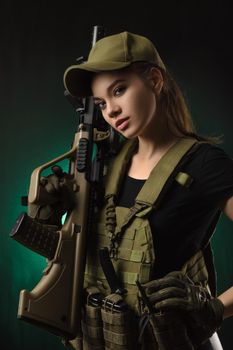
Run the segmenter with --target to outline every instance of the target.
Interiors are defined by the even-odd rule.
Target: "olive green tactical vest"
[[[143,309],[136,284],[137,280],[142,283],[150,281],[156,261],[154,245],[157,242],[153,238],[148,219],[150,212],[156,208],[159,202],[160,196],[165,185],[170,178],[172,174],[175,181],[179,182],[182,186],[189,186],[193,179],[187,174],[180,171],[176,171],[177,166],[187,153],[192,151],[198,142],[193,139],[183,138],[170,148],[152,171],[149,177],[136,197],[133,208],[115,207],[115,200],[129,162],[136,147],[135,141],[127,142],[110,167],[108,172],[106,184],[106,195],[105,193],[106,204],[100,215],[99,223],[95,234],[93,234],[89,243],[85,276],[85,287],[91,286],[95,286],[106,296],[111,293],[108,283],[99,262],[98,252],[101,247],[109,247],[112,260],[116,273],[127,292],[124,298],[130,309],[134,313],[136,317],[142,315]],[[205,262],[202,252],[200,251],[185,264],[182,270],[190,276],[196,282],[201,282],[206,286],[208,278]],[[149,348],[157,349],[156,344],[151,340],[154,346]]]

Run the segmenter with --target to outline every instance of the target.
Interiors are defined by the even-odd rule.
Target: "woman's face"
[[[155,122],[156,108],[156,102],[155,83],[153,79],[143,79],[133,72],[122,72],[109,72],[96,74],[92,81],[92,90],[95,103],[100,109],[105,120],[115,129],[127,138],[132,138],[145,135],[149,131]]]

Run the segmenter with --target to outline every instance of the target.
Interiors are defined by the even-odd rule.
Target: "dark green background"
[[[90,47],[92,26],[96,24],[106,25],[109,34],[125,30],[148,36],[156,45],[168,67],[182,88],[187,98],[198,131],[203,134],[224,135],[223,148],[233,157],[232,122],[232,60],[233,62],[231,12],[227,2],[191,1],[138,2],[110,2],[66,1],[61,4],[51,1],[23,2],[7,0],[1,2],[0,21],[0,53],[1,153],[1,160],[0,269],[0,327],[1,343],[6,343],[0,349],[9,350],[18,350],[41,349],[46,350],[63,349],[59,339],[35,327],[16,320],[19,291],[24,288],[31,290],[39,281],[45,264],[44,259],[28,250],[9,238],[10,231],[18,214],[24,209],[20,205],[20,197],[27,193],[31,171],[35,168],[69,149],[77,124],[76,116],[72,108],[63,96],[62,76],[66,67],[74,62],[75,58],[87,53]],[[221,218],[213,242],[218,278],[218,287],[219,293],[233,284],[233,261],[232,257],[233,225],[227,218]],[[232,332],[233,320],[227,319],[219,333],[225,349],[232,349],[233,337]]]

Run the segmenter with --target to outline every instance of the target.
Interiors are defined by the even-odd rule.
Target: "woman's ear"
[[[152,86],[153,89],[157,96],[159,95],[162,89],[164,82],[163,76],[159,68],[153,67],[150,72],[150,79]]]

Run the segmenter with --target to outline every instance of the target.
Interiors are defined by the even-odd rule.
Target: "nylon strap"
[[[126,168],[136,148],[138,141],[135,139],[126,142],[122,149],[114,159],[113,163],[109,166],[108,172],[106,178],[105,198],[107,198],[111,196],[115,196],[118,192],[119,187],[120,189],[120,183],[122,179],[124,176]]]
[[[161,191],[168,179],[171,174],[179,162],[183,157],[197,141],[195,139],[187,138],[183,138],[176,143],[176,144],[172,146],[160,160],[154,168],[151,173],[148,179],[137,196],[136,199],[136,204],[140,203],[145,204],[149,206],[153,206],[157,199]]]

